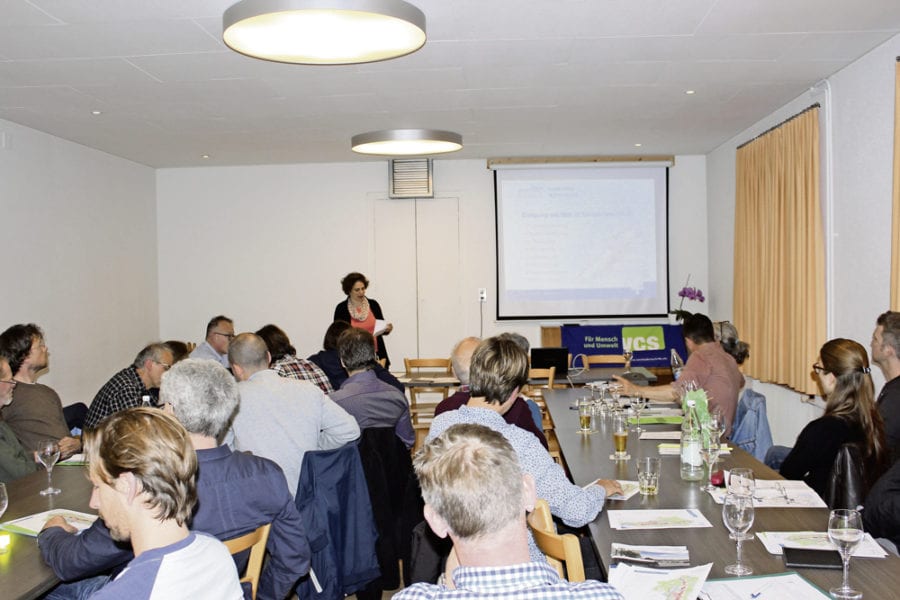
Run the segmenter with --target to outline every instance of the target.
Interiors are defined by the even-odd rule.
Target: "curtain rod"
[[[740,149],[758,139],[777,129],[796,118],[801,116],[809,111],[820,107],[820,103],[815,103],[792,116],[771,127],[753,138],[739,145],[736,149]]]

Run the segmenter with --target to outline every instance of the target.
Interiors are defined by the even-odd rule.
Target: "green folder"
[[[640,425],[659,424],[668,424],[681,425],[683,417],[679,416],[642,416],[640,419]],[[631,417],[628,422],[633,425],[637,423],[637,418]]]

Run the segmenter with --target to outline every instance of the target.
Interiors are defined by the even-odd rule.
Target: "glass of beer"
[[[577,406],[579,414],[579,419],[580,427],[579,432],[583,434],[588,434],[593,433],[592,423],[593,413],[593,403],[591,398],[586,396],[578,399]]]
[[[639,492],[643,495],[656,495],[658,492],[658,487],[661,464],[660,459],[656,457],[643,457],[638,460],[638,472]]]
[[[613,420],[613,436],[615,449],[615,453],[613,457],[616,460],[623,460],[629,458],[627,451],[628,428],[627,415],[620,411],[615,413]]]

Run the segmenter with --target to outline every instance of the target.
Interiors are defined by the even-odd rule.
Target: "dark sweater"
[[[807,424],[798,436],[796,444],[781,466],[780,471],[781,475],[788,479],[803,480],[824,499],[835,459],[841,446],[846,443],[857,443],[865,441],[865,436],[858,426],[840,417],[832,416],[824,416]]]

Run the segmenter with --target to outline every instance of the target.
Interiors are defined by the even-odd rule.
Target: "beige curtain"
[[[736,161],[736,198],[734,276],[734,321],[742,338],[751,343],[751,355],[744,368],[745,373],[760,380],[782,384],[806,393],[818,393],[810,369],[826,336],[826,316],[823,226],[819,195],[819,111],[816,105],[738,149]]]
[[[891,278],[890,309],[896,311],[900,311],[900,57],[896,65],[895,88],[894,154],[893,169],[893,200]]]

